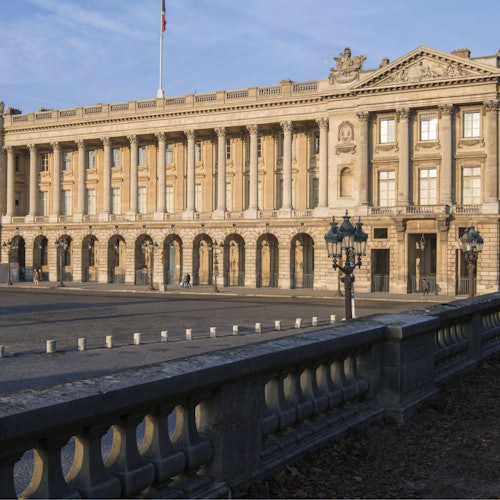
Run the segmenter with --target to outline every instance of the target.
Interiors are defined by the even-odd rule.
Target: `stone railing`
[[[407,420],[421,403],[439,392],[438,384],[464,371],[474,368],[478,362],[500,348],[500,297],[498,293],[398,315],[379,315],[350,321],[342,325],[251,345],[224,350],[45,388],[3,395],[0,403],[0,497],[37,497],[52,498],[75,497],[229,497],[231,489],[270,475],[355,426],[366,425],[375,418],[390,417],[399,422]],[[34,462],[30,483],[24,491],[17,491],[15,486],[16,464],[27,450],[33,450]],[[61,451],[69,440],[75,445],[68,473],[64,474]],[[102,438],[112,428],[110,452],[104,456]]]

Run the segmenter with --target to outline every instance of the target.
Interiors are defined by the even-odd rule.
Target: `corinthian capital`
[[[328,129],[329,125],[329,119],[325,117],[321,117],[323,118],[316,119],[316,123],[317,123],[320,129]]]
[[[258,125],[254,124],[250,124],[252,125],[247,125],[247,127],[246,127],[250,135],[257,135],[258,133]]]

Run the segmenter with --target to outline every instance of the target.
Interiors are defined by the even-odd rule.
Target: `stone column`
[[[157,185],[157,206],[156,208],[157,216],[161,221],[166,210],[166,136],[165,132],[159,132],[155,134],[158,144],[158,153],[157,176],[158,180]]]
[[[53,149],[54,156],[53,175],[52,198],[52,215],[57,219],[61,212],[60,204],[61,198],[61,174],[62,176],[61,167],[61,150],[60,143],[56,142],[50,144]],[[79,169],[78,175],[81,175],[81,170]],[[82,211],[77,213],[83,213]]]
[[[498,163],[498,149],[499,145],[498,132],[498,117],[499,101],[489,101],[485,103],[486,117],[486,132],[485,136],[486,140],[486,147],[487,153],[484,178],[487,179],[484,190],[485,203],[490,205],[493,209],[493,213],[498,213],[498,207],[499,186]]]
[[[6,146],[7,158],[7,202],[6,213],[7,217],[11,217],[14,215],[15,205],[15,165],[14,150],[12,146]]]
[[[290,121],[280,123],[284,133],[283,144],[283,201],[282,210],[289,211],[293,208],[292,205],[292,141],[293,123]]]
[[[397,206],[407,206],[410,204],[409,191],[410,157],[409,144],[409,129],[410,109],[399,109],[397,113],[399,121],[399,158],[398,181],[398,187]]]
[[[215,128],[218,140],[218,157],[217,161],[218,165],[217,180],[217,205],[216,212],[217,218],[223,218],[226,210],[226,131],[224,127]]]
[[[138,143],[136,135],[132,135],[127,137],[130,143],[130,191],[129,208],[128,213],[134,216],[134,218],[137,213],[138,199]]]
[[[251,218],[256,218],[259,209],[258,202],[258,125],[255,124],[247,126],[250,139],[249,150],[250,155],[249,162],[250,160],[249,183],[249,205],[246,213],[246,217]]]
[[[441,134],[440,139],[441,143],[442,155],[440,173],[440,179],[439,202],[441,204],[451,205],[453,200],[452,197],[452,190],[453,186],[452,181],[452,123],[453,105],[445,105],[439,107],[442,120],[441,121]]]
[[[369,116],[369,112],[360,112],[356,114],[360,124],[360,134],[358,142],[359,150],[359,174],[360,178],[359,189],[359,204],[364,205],[368,205],[369,203],[368,183],[369,175],[369,156],[368,152]]]
[[[103,202],[100,220],[107,221],[111,212],[111,139],[108,137],[104,137],[100,139],[102,141],[104,150],[103,151],[104,156],[103,161],[103,191],[102,196]]]
[[[195,209],[195,130],[188,130],[184,132],[187,139],[187,179],[186,194],[187,192],[186,209],[185,214],[189,217],[194,213]]]
[[[320,136],[319,137],[319,190],[318,209],[326,209],[328,205],[328,128],[329,122],[328,118],[321,118],[316,121],[319,127]]]
[[[29,210],[28,215],[32,221],[37,214],[38,209],[37,206],[37,196],[38,192],[37,179],[37,144],[28,144],[28,148],[30,152],[29,182]]]
[[[77,220],[82,218],[85,211],[85,151],[86,153],[84,140],[77,141],[78,151],[78,161],[77,190],[76,218]]]

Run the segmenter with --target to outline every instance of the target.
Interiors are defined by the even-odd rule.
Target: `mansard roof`
[[[377,70],[371,71],[363,79],[362,72],[359,80],[349,87],[352,92],[395,90],[403,88],[438,86],[500,78],[500,69],[465,57],[432,49],[425,46],[421,46]]]

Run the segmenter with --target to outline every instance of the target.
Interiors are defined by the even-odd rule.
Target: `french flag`
[[[165,4],[165,0],[162,0],[161,22],[161,29],[162,33],[165,31],[166,27],[166,17]]]

